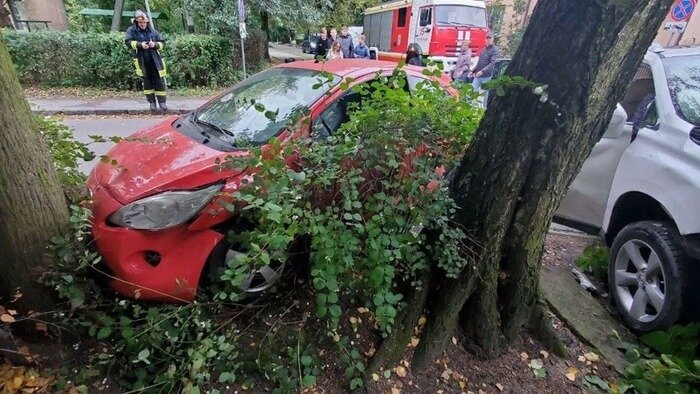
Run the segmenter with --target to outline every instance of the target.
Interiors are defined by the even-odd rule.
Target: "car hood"
[[[228,156],[245,156],[247,151],[233,152],[222,152],[208,147],[174,129],[172,125],[176,117],[172,117],[159,124],[136,133],[119,143],[107,153],[106,157],[93,169],[87,185],[92,189],[104,187],[114,199],[123,204],[127,204],[136,200],[168,190],[182,190],[198,188],[240,174],[242,170],[221,170],[216,159],[223,161]]]

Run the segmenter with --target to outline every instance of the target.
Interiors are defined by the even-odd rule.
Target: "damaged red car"
[[[171,117],[153,127],[137,132],[130,138],[117,144],[107,155],[118,164],[98,163],[89,176],[88,187],[92,196],[93,234],[96,246],[112,275],[110,284],[119,294],[142,299],[175,302],[193,301],[201,280],[212,267],[220,267],[237,252],[225,235],[235,229],[235,216],[230,212],[221,210],[221,199],[237,190],[243,179],[250,176],[245,170],[221,169],[217,162],[232,156],[246,156],[249,150],[239,146],[263,146],[273,137],[283,141],[308,137],[318,139],[333,134],[348,118],[348,104],[363,99],[360,94],[350,89],[341,89],[342,81],[351,81],[350,86],[392,75],[397,63],[372,60],[349,59],[324,62],[305,61],[288,63],[266,70],[243,81],[189,114]],[[284,264],[272,264],[252,270],[240,289],[249,294],[258,294],[270,288],[280,279]],[[421,81],[434,78],[422,74],[423,68],[405,67],[408,88],[412,89]],[[311,118],[292,127],[288,126],[290,120],[299,116]],[[277,117],[268,117],[255,104],[262,104],[266,109],[277,113]],[[437,79],[440,85],[449,90],[449,77]]]

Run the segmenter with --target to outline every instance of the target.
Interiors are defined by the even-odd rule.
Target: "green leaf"
[[[310,366],[311,365],[313,361],[312,357],[305,355],[306,356],[302,356],[300,360],[302,365],[306,366]]]
[[[317,378],[315,376],[311,375],[307,375],[303,377],[302,381],[302,385],[305,387],[310,387],[315,385],[316,383]]]
[[[98,340],[102,340],[107,338],[111,335],[112,331],[112,328],[110,327],[104,327],[100,329],[97,334],[97,338]]]

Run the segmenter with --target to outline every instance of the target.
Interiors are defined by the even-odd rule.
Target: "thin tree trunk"
[[[541,313],[538,288],[539,270],[544,238],[554,212],[581,165],[603,133],[614,109],[670,7],[672,0],[539,0],[521,45],[507,71],[508,75],[519,75],[548,87],[549,100],[543,104],[529,89],[512,88],[503,97],[495,96],[450,186],[459,208],[455,221],[471,231],[485,251],[476,268],[479,280],[473,294],[458,283],[468,283],[475,273],[467,269],[455,281],[443,280],[443,294],[436,296],[450,305],[466,300],[462,310],[465,336],[490,355],[504,342],[499,339],[513,340],[533,314]],[[458,324],[459,307],[433,309],[426,333],[436,333]],[[427,352],[421,363],[412,363],[418,369],[440,355],[427,349],[442,349],[445,335],[423,337],[420,352]]]
[[[122,14],[123,10],[124,0],[115,0],[114,5],[114,12],[111,25],[110,32],[117,32],[121,30],[121,22]]]
[[[68,210],[65,198],[47,146],[37,129],[32,117],[29,106],[24,97],[3,38],[0,33],[0,111],[0,186],[0,297],[7,301],[18,288],[22,296],[15,305],[24,310],[39,310],[51,306],[51,291],[36,281],[49,264],[45,251],[52,238],[60,234],[68,225]]]
[[[265,35],[265,40],[264,57],[266,60],[270,60],[269,46],[270,40],[270,35],[269,16],[269,12],[265,10],[261,10],[261,16],[262,28]]]

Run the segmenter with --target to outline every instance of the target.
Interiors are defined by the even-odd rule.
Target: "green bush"
[[[607,272],[609,256],[609,249],[602,245],[590,245],[585,248],[583,252],[576,261],[577,266],[592,274],[599,279],[604,280],[607,278]]]
[[[80,33],[43,30],[29,33],[4,31],[5,39],[21,82],[26,86],[65,87],[90,87],[128,89],[137,85],[129,50],[123,43],[123,33]],[[224,86],[229,85],[240,79],[242,75],[238,71],[241,62],[238,47],[230,40],[222,37],[202,35],[168,35],[163,53],[169,72],[168,83],[170,87]],[[261,63],[264,52],[264,38],[259,34],[252,34],[246,45],[247,64],[256,66]]]

